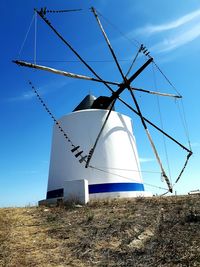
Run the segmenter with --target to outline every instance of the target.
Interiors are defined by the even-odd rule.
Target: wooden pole
[[[76,74],[69,72],[64,71],[40,65],[30,63],[22,61],[16,60],[14,60],[12,61],[18,65],[27,67],[47,71],[52,73],[61,75],[66,76],[72,78],[87,80],[92,81],[103,83],[109,83],[107,84],[118,85],[119,87],[119,83],[109,81],[105,81],[90,77],[82,75]]]
[[[103,35],[108,46],[112,55],[122,77],[124,81],[124,83],[126,79],[120,66],[114,51],[108,38],[105,32],[98,16],[95,9],[93,8],[95,7],[91,7],[91,9],[97,21],[97,23],[98,23]]]
[[[171,94],[158,92],[147,90],[140,88],[131,87],[132,90],[143,92],[156,95],[168,97],[178,98],[182,98],[182,96],[178,95]]]

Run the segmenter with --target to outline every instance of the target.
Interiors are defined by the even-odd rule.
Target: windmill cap
[[[79,104],[73,111],[73,112],[86,109],[91,109],[91,108],[93,104],[96,99],[96,97],[92,95],[88,94]]]

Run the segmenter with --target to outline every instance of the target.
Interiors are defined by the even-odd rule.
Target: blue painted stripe
[[[115,192],[119,192],[136,191],[144,191],[144,185],[140,183],[105,183],[103,184],[93,184],[89,185],[89,194],[100,193]]]

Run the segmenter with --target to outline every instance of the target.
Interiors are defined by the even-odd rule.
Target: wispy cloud
[[[9,98],[9,101],[12,102],[26,100],[31,100],[34,96],[35,98],[35,93],[34,95],[33,91],[27,91],[18,96]]]
[[[68,80],[67,82],[63,81],[59,82],[56,80],[55,82],[51,82],[39,87],[39,91],[40,95],[44,95],[55,90],[57,90],[63,87],[70,82]],[[8,100],[9,102],[26,101],[31,100],[36,97],[35,93],[31,90],[29,90],[22,93],[23,94],[13,97],[9,98]]]
[[[155,161],[155,159],[153,158],[139,158],[140,163],[146,163]]]
[[[192,148],[200,147],[200,143],[198,142],[195,142],[191,143]]]
[[[199,10],[192,12],[181,17],[173,21],[158,25],[149,25],[143,28],[137,30],[138,33],[147,34],[152,34],[161,32],[170,30],[175,29],[184,25],[190,22],[199,17],[200,17],[200,8]]]
[[[144,35],[155,35],[155,43],[149,50],[154,52],[161,53],[168,52],[176,49],[191,42],[200,37],[200,9],[197,9],[199,10],[187,14],[183,16],[169,22],[158,25],[149,25],[145,27],[139,29],[135,32]],[[165,35],[164,40],[162,32],[166,32]]]
[[[156,51],[160,53],[170,51],[180,47],[193,41],[199,37],[200,37],[200,21],[197,25],[185,31],[180,34],[176,34],[175,36],[171,36],[158,43],[150,48],[151,51]]]

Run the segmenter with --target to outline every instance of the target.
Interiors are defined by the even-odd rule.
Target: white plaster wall
[[[64,184],[64,201],[77,201],[82,204],[86,204],[89,200],[88,183],[88,181],[84,179],[83,180],[79,180],[65,181]]]
[[[95,150],[95,152],[90,163],[94,168],[85,168],[84,163],[80,164],[78,160],[71,151],[71,147],[62,134],[56,125],[54,125],[53,134],[51,155],[48,184],[48,191],[57,189],[63,187],[64,181],[68,181],[80,179],[87,179],[89,184],[120,182],[132,182],[142,183],[142,180],[140,172],[139,162],[134,135],[133,135],[131,119],[127,116],[121,114],[117,112],[112,111]],[[71,113],[62,117],[59,121],[62,127],[75,145],[80,145],[81,150],[83,150],[86,156],[94,143],[104,121],[108,111],[106,110],[91,110],[84,110]]]

